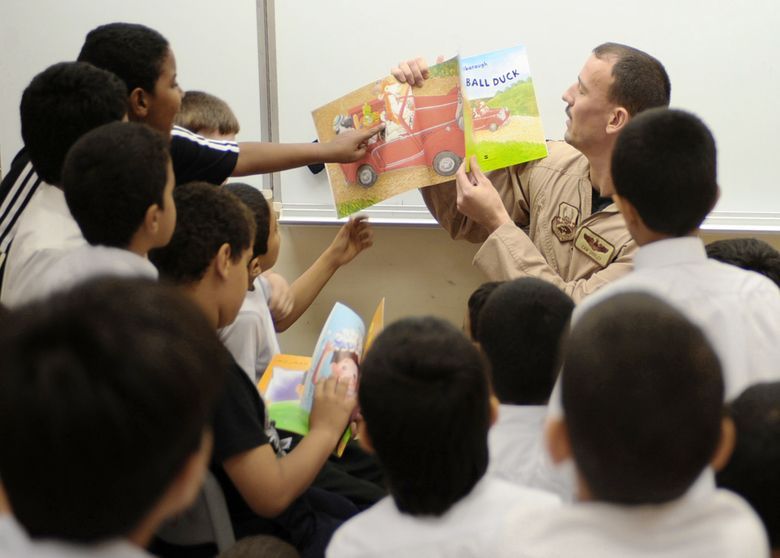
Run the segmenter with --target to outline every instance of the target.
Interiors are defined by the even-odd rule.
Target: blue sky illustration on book
[[[466,96],[471,99],[482,99],[491,97],[520,81],[527,79],[531,75],[525,47],[518,46],[482,55],[464,58],[460,60],[462,79],[466,87]]]

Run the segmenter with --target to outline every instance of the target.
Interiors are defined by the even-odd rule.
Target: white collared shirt
[[[765,276],[707,258],[702,241],[694,236],[656,241],[641,247],[635,256],[633,272],[596,292],[576,307],[572,319],[573,325],[590,308],[614,294],[632,291],[640,291],[655,295],[671,304],[702,329],[720,358],[723,369],[727,402],[733,400],[746,388],[758,382],[780,380],[780,289]]]
[[[386,497],[372,507],[349,520],[335,532],[326,552],[327,558],[358,557],[445,557],[449,558],[493,556],[497,547],[497,537],[510,509],[518,508],[536,511],[553,507],[560,508],[558,498],[548,493],[511,484],[486,475],[475,486],[470,493],[455,504],[441,517],[417,517],[401,513],[391,497]]]
[[[497,422],[489,429],[488,442],[490,454],[489,474],[515,484],[547,491],[557,494],[563,501],[570,501],[574,498],[575,482],[572,471],[555,465],[547,453],[544,441],[544,426],[547,413],[547,405],[527,406],[500,404]]]
[[[535,513],[519,509],[510,513],[501,537],[499,557],[546,558],[640,558],[662,556],[666,558],[769,558],[769,547],[764,528],[753,510],[739,496],[724,490],[717,490],[699,498],[686,496],[665,504],[640,506],[621,506],[598,502],[583,502],[565,505],[555,510],[541,510]]]
[[[158,276],[158,272],[155,266],[146,258],[124,249],[102,246],[85,245],[66,252],[56,261],[49,266],[40,276],[29,281],[26,295],[28,300],[43,298],[58,291],[66,290],[86,280],[100,276],[108,276],[144,278],[156,280]]]
[[[20,557],[28,555],[28,551],[30,544],[30,540],[25,531],[11,514],[5,513],[0,513],[0,558]]]
[[[254,280],[254,290],[248,291],[240,310],[234,322],[219,330],[219,337],[241,367],[247,374],[252,382],[257,383],[273,357],[280,352],[280,348],[268,303],[270,295],[270,286],[265,278],[261,276]]]
[[[42,183],[29,203],[21,218],[13,241],[8,252],[0,302],[11,308],[19,305],[29,300],[30,292],[28,282],[35,281],[55,262],[67,251],[87,244],[80,230],[70,213],[62,190],[46,183]]]

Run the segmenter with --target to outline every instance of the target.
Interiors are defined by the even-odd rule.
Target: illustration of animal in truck
[[[455,174],[464,156],[465,149],[462,125],[462,102],[458,87],[454,88],[444,95],[422,96],[414,97],[409,85],[393,82],[384,82],[378,97],[361,105],[353,107],[344,115],[336,115],[332,127],[337,134],[345,130],[372,127],[384,121],[385,130],[370,140],[365,156],[356,162],[341,164],[347,183],[371,187],[383,172],[417,166],[428,166],[441,176],[451,176]]]

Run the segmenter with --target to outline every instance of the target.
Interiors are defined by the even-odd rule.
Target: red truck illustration
[[[392,83],[383,86],[383,95],[373,100],[350,109],[346,115],[337,115],[333,124],[336,133],[345,129],[369,127],[385,121],[386,129],[369,144],[366,155],[358,161],[340,165],[349,184],[357,183],[365,187],[373,186],[382,172],[416,166],[430,166],[441,176],[454,176],[464,156],[465,150],[463,131],[462,104],[459,89],[455,87],[445,95],[421,96],[414,97],[408,85]]]
[[[472,122],[474,131],[489,129],[492,133],[509,121],[510,111],[505,108],[489,108],[485,103],[480,101],[477,107],[474,108]]]

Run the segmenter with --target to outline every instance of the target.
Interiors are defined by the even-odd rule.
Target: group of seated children
[[[334,376],[317,382],[307,436],[292,438],[270,422],[256,382],[279,347],[275,335],[299,318],[335,272],[373,243],[366,220],[350,220],[311,267],[290,285],[266,274],[278,258],[280,239],[276,215],[263,194],[247,184],[221,184],[230,176],[357,157],[369,136],[351,134],[334,145],[235,144],[236,118],[222,126],[208,115],[227,109],[219,100],[197,93],[188,100],[205,111],[187,121],[187,109],[176,118],[195,129],[172,128],[180,103],[173,53],[163,37],[142,25],[110,24],[90,32],[77,62],[59,63],[35,77],[22,98],[23,151],[1,189],[18,203],[4,263],[0,322],[0,556],[148,556],[146,548],[162,555],[215,555],[213,545],[183,548],[154,535],[193,503],[207,474],[222,488],[237,544],[235,555],[295,552],[305,557],[390,556],[578,556],[767,557],[771,547],[780,555],[780,326],[780,292],[768,277],[709,260],[694,234],[717,197],[714,139],[694,115],[669,109],[650,110],[632,120],[619,137],[612,163],[617,202],[638,245],[637,270],[578,305],[551,283],[529,278],[483,285],[469,300],[468,334],[435,317],[406,318],[387,326],[364,356],[357,393]],[[357,416],[357,439],[341,462],[330,458],[348,423]],[[738,261],[721,245],[720,258],[778,277],[762,253]]]

